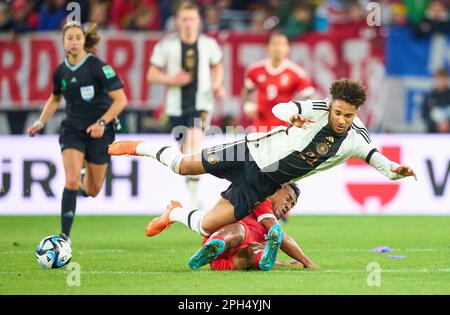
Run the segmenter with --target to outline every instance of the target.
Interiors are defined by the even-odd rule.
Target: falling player
[[[206,236],[223,226],[239,221],[248,215],[263,201],[284,184],[291,183],[341,164],[353,157],[360,159],[371,165],[389,179],[395,180],[410,176],[417,177],[410,167],[391,161],[377,150],[372,143],[368,132],[357,115],[359,107],[366,101],[366,89],[357,82],[347,79],[341,79],[333,82],[330,88],[331,100],[311,100],[278,104],[273,109],[274,115],[292,125],[288,127],[280,126],[267,133],[258,133],[248,134],[244,140],[205,149],[196,155],[194,159],[185,157],[177,148],[165,146],[161,147],[140,141],[131,141],[117,142],[111,145],[108,152],[112,155],[131,155],[150,156],[180,175],[198,175],[208,173],[217,177],[226,179],[232,183],[221,195],[222,199],[209,211],[187,209],[180,206],[169,208],[159,217],[151,221],[147,227],[147,235],[152,236],[160,233],[174,222],[180,222],[199,234]]]

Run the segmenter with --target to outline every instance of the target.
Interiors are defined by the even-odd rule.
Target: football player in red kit
[[[269,58],[255,63],[249,67],[246,75],[244,91],[243,90],[244,113],[258,131],[266,132],[279,125],[286,125],[286,123],[275,117],[272,113],[272,107],[279,103],[285,102],[295,99],[295,95],[299,93],[300,99],[307,99],[313,96],[314,92],[310,79],[303,68],[288,59],[290,48],[288,39],[283,33],[272,33],[268,43],[268,52]],[[250,96],[255,89],[257,92],[257,104],[250,102]]]
[[[302,265],[306,268],[318,268],[315,264],[304,254],[298,244],[289,236],[285,233],[277,234],[282,231],[279,227],[277,219],[291,210],[296,203],[300,191],[294,183],[284,186],[258,206],[250,215],[238,222],[222,227],[210,236],[204,238],[201,248],[189,259],[189,266],[193,269],[197,269],[209,262],[212,270],[240,270],[253,269],[268,270],[272,268],[276,261],[276,255],[279,247],[288,255],[296,260],[296,265]],[[280,236],[278,244],[275,236]]]

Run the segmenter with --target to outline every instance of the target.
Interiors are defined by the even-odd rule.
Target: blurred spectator
[[[39,20],[37,30],[41,31],[60,30],[63,23],[64,25],[66,14],[67,14],[65,6],[65,0],[46,0],[40,10],[39,15]]]
[[[260,32],[264,32],[268,30],[265,26],[265,22],[268,18],[268,16],[266,10],[262,9],[256,9],[251,15],[250,23],[248,29],[249,32],[257,33]]]
[[[104,30],[109,28],[109,3],[104,1],[102,2],[98,1],[94,2],[90,10],[89,19],[88,19],[90,23],[97,23],[97,28],[100,30]]]
[[[386,6],[388,10],[383,10],[382,13],[384,13],[387,11],[388,17],[384,16],[385,19],[381,22],[385,25],[397,25],[399,26],[408,24],[408,14],[409,12],[407,6],[401,1],[397,1],[392,3],[388,3],[390,1],[386,1]]]
[[[407,9],[409,22],[414,25],[418,24],[419,23],[424,19],[425,15],[426,8],[428,7],[429,0],[403,0],[403,1],[406,5]]]
[[[160,30],[160,13],[157,0],[113,0],[111,8],[111,21],[117,29],[135,29],[156,30]],[[134,20],[136,17],[139,21]]]
[[[434,75],[435,84],[434,88],[425,98],[422,109],[422,116],[426,123],[429,132],[436,133],[436,132],[443,133],[450,133],[450,97],[449,74],[448,69],[441,69]]]
[[[246,22],[248,19],[249,13],[246,11],[233,9],[232,6],[233,2],[230,0],[217,0],[217,6],[220,13],[220,22],[223,27],[230,30],[241,31],[245,31],[247,27]]]
[[[313,14],[312,9],[309,5],[305,4],[299,4],[293,9],[292,13],[289,17],[284,28],[284,32],[288,38],[293,38],[301,36],[308,31],[312,29],[312,22]]]
[[[142,31],[155,30],[159,30],[159,23],[155,23],[159,14],[159,11],[157,5],[139,5],[134,11],[132,16],[132,20],[130,24],[127,29],[131,30]]]
[[[0,33],[9,33],[12,35],[14,31],[14,24],[13,22],[10,8],[8,4],[3,2],[0,2]]]
[[[220,17],[220,13],[217,6],[213,4],[210,4],[205,7],[204,11],[204,15],[203,30],[206,32],[213,33],[218,32],[224,29],[225,27],[221,23]]]
[[[18,34],[30,31],[36,29],[38,24],[39,18],[38,14],[34,11],[35,3],[31,1],[27,0],[15,0],[12,4],[12,14],[14,25],[14,29],[16,34]]]
[[[354,0],[356,1],[349,1],[345,11],[346,13],[346,18],[345,22],[348,23],[358,23],[365,22],[366,16],[364,9],[361,4],[358,0]]]
[[[416,30],[416,35],[420,36],[424,36],[438,33],[446,35],[450,33],[450,22],[449,17],[448,10],[442,0],[431,0],[425,13],[425,18],[417,25]]]

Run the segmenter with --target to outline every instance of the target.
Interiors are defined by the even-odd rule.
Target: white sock
[[[195,209],[200,207],[200,202],[198,196],[198,192],[199,180],[200,180],[199,176],[186,176],[186,183],[188,187],[190,193],[191,201],[191,206],[194,210]]]
[[[169,219],[174,222],[178,222],[184,224],[190,229],[194,231],[203,236],[209,236],[209,233],[205,232],[201,227],[203,219],[207,212],[200,210],[190,210],[183,208],[178,207],[171,210],[169,215]]]
[[[146,142],[142,142],[137,145],[136,150],[136,154],[143,156],[149,156],[157,160],[161,163],[171,168],[173,172],[179,174],[179,168],[183,155],[177,148],[168,146],[169,147],[164,147],[156,146]]]

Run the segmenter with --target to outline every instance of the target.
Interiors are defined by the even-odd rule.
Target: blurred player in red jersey
[[[251,269],[270,270],[275,263],[276,255],[279,247],[296,262],[288,263],[277,263],[281,265],[301,265],[307,268],[318,268],[305,254],[293,238],[282,232],[277,220],[292,209],[296,203],[300,192],[295,184],[284,185],[284,186],[263,202],[248,216],[237,223],[224,226],[208,237],[204,238],[201,248],[189,259],[189,266],[193,269],[197,269],[209,262],[212,270],[242,270]],[[272,236],[280,232],[278,243]]]
[[[315,91],[307,74],[303,68],[288,59],[290,48],[288,39],[283,33],[272,33],[268,42],[268,52],[269,58],[258,62],[250,66],[247,72],[245,80],[245,86],[243,91],[244,113],[251,122],[258,130],[263,132],[271,130],[274,126],[287,125],[272,114],[272,107],[279,103],[287,102],[297,98],[293,97],[299,92],[300,99],[307,99],[312,97]],[[257,100],[256,104],[250,101],[251,93],[256,90],[257,92]]]

